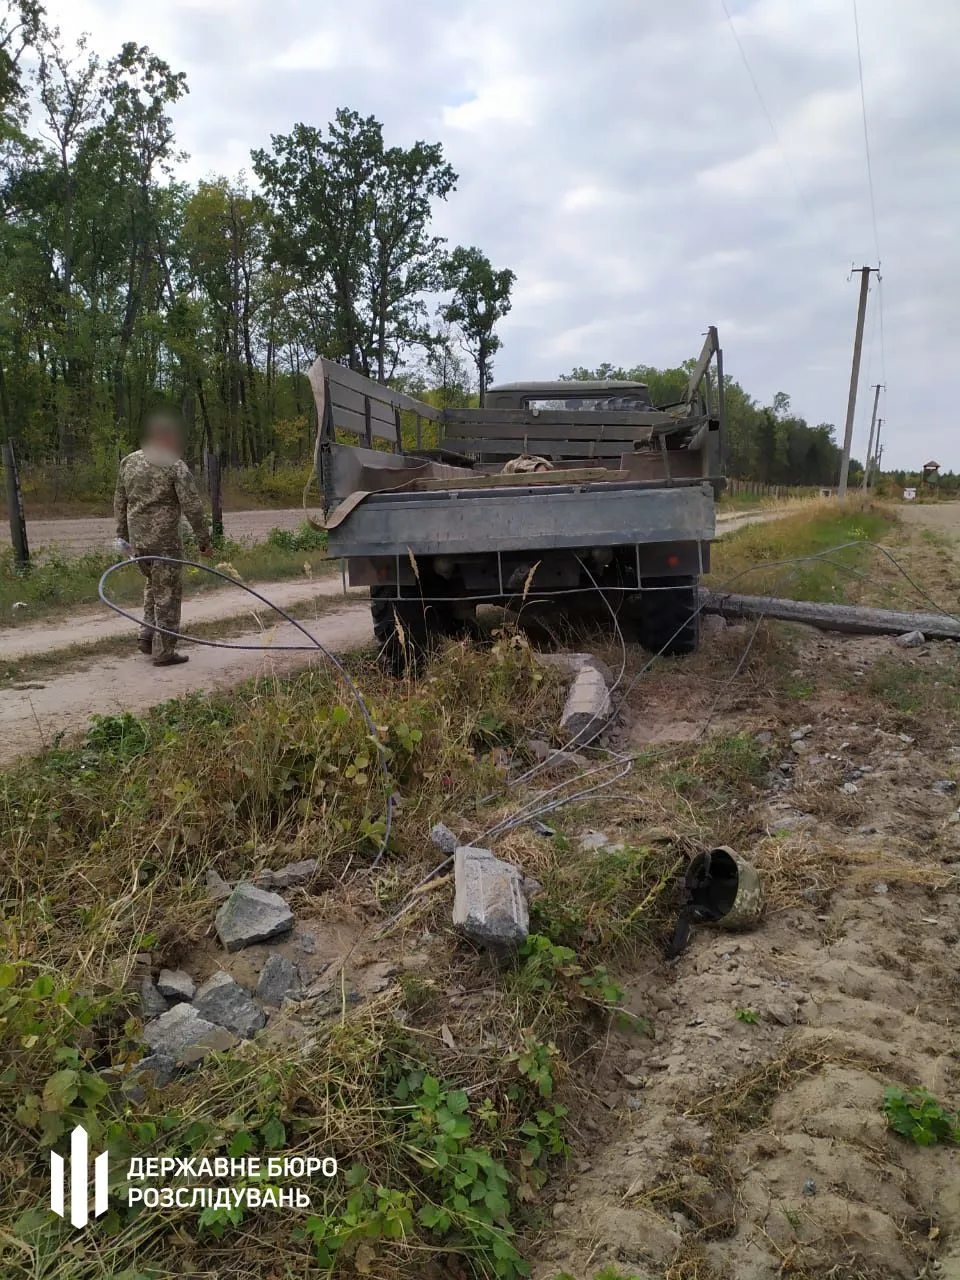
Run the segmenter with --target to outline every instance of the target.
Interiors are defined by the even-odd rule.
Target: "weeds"
[[[891,1129],[921,1147],[931,1146],[941,1142],[960,1143],[960,1115],[946,1111],[927,1090],[918,1087],[905,1090],[897,1087],[888,1087],[884,1092],[883,1113]]]
[[[849,571],[868,567],[875,554],[870,547],[848,547],[825,558],[796,566],[764,567],[769,563],[827,552],[834,547],[860,540],[881,541],[890,529],[893,517],[882,509],[852,501],[841,509],[834,501],[809,503],[799,512],[771,522],[754,524],[733,531],[716,544],[707,584],[718,589],[737,579],[730,589],[747,594],[771,594],[802,600],[839,602],[856,598],[856,580]]]
[[[735,1018],[742,1023],[749,1025],[757,1025],[760,1021],[758,1012],[750,1008],[738,1008],[735,1012]]]

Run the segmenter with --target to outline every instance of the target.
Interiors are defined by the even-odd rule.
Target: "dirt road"
[[[229,643],[258,645],[252,652],[190,645],[188,665],[166,669],[155,669],[147,658],[135,653],[103,660],[50,682],[39,682],[0,693],[0,764],[50,745],[56,734],[70,734],[83,728],[94,714],[118,714],[126,710],[137,712],[192,691],[225,688],[252,678],[294,670],[313,660],[309,652],[282,652],[285,645],[309,645],[309,641],[294,627],[283,624],[262,632],[250,631],[229,637]],[[301,623],[333,651],[347,651],[373,642],[369,608],[357,603],[334,612],[326,612],[321,620]]]
[[[48,621],[31,626],[0,630],[0,660],[13,661],[29,656],[99,642],[113,637],[134,636],[134,627],[130,622],[102,606],[76,613],[67,624],[62,621]],[[238,631],[248,622],[262,615],[269,623],[270,611],[242,588],[224,588],[213,595],[187,600],[183,604],[182,627],[187,634],[193,624],[236,618]],[[338,576],[318,580],[252,584],[257,591],[279,606],[285,608],[315,599],[340,596],[343,592],[342,579]],[[130,611],[139,617],[140,609],[136,606],[130,606]]]
[[[102,550],[112,547],[115,536],[115,524],[112,518],[85,518],[75,519],[57,519],[28,521],[27,532],[31,553],[44,549],[70,554]],[[301,508],[245,511],[224,514],[225,536],[237,541],[263,541],[272,528],[296,531],[303,523],[306,515]],[[3,521],[2,546],[10,546],[9,526]]]

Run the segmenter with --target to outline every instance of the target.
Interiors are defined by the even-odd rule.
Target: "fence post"
[[[216,454],[211,452],[208,457],[209,471],[209,481],[212,511],[212,534],[214,539],[223,539],[223,518],[221,484],[220,459]]]
[[[29,552],[25,516],[14,445],[11,439],[3,443],[2,450],[12,543],[16,563],[19,568],[25,568],[29,563]]]

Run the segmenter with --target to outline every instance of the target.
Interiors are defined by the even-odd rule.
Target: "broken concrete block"
[[[522,889],[523,876],[516,868],[495,857],[492,852],[485,849],[465,846],[457,849],[455,855],[455,896],[453,922],[458,931],[475,943],[488,947],[499,953],[508,953],[515,950],[528,936],[529,917],[526,899]]]
[[[143,1058],[133,1066],[125,1082],[125,1092],[128,1084],[142,1086],[150,1082],[155,1088],[161,1088],[170,1083],[176,1074],[178,1065],[175,1057],[162,1053],[153,1053]]]
[[[157,980],[157,988],[161,995],[173,998],[178,1001],[190,1001],[194,996],[196,989],[196,985],[191,976],[182,969],[174,970],[162,969]]]
[[[569,691],[561,719],[561,729],[576,738],[601,729],[611,718],[612,708],[607,686],[600,672],[594,666],[584,665],[576,677]]]
[[[899,646],[905,648],[918,648],[924,645],[925,641],[925,636],[921,631],[915,630],[900,635],[895,639],[895,643]]]
[[[552,666],[575,676],[588,667],[596,669],[607,682],[612,681],[612,674],[606,664],[592,654],[586,653],[536,653],[534,657],[536,662],[541,665]]]
[[[290,930],[293,926],[294,916],[288,904],[277,894],[260,889],[248,883],[241,883],[233,891],[216,915],[216,929],[221,942],[229,953],[256,943],[268,941]]]
[[[196,994],[193,1007],[200,1016],[249,1040],[258,1029],[265,1025],[266,1016],[244,988],[228,973],[220,971],[200,987]]]
[[[233,890],[233,886],[227,882],[212,868],[208,868],[205,877],[209,896],[218,901],[222,901],[229,897]]]
[[[142,1011],[145,1018],[154,1018],[166,1012],[170,1007],[170,1003],[159,991],[150,978],[146,976],[140,984],[140,995]]]
[[[172,1058],[179,1063],[195,1061],[210,1051],[229,1049],[235,1042],[235,1038],[226,1028],[214,1024],[200,1015],[191,1004],[179,1003],[156,1019],[145,1026],[142,1039],[156,1054]]]
[[[435,847],[445,854],[452,855],[458,846],[457,836],[446,826],[442,823],[437,823],[431,828],[430,838]]]
[[[261,971],[256,989],[256,996],[265,1004],[279,1008],[284,998],[299,986],[299,976],[296,968],[292,962],[278,952],[272,952],[268,957]]]
[[[289,864],[275,871],[265,871],[256,879],[259,885],[269,888],[290,888],[304,884],[314,878],[319,868],[319,859],[307,859]]]

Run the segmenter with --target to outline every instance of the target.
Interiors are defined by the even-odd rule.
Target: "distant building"
[[[922,482],[925,484],[931,484],[938,479],[939,463],[935,461],[930,461],[925,463],[922,469]]]

